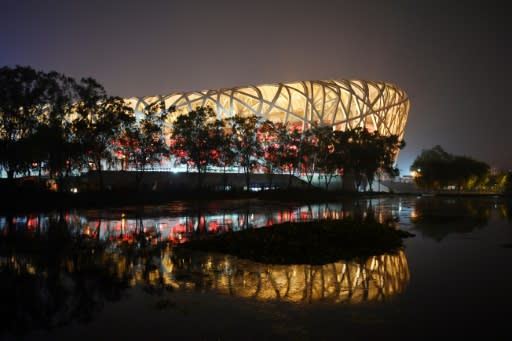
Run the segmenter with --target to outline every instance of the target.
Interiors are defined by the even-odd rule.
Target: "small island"
[[[321,220],[309,222],[289,222],[268,227],[225,233],[191,241],[180,246],[182,248],[210,252],[224,253],[258,262],[272,264],[303,264],[320,265],[342,260],[363,259],[368,257],[398,250],[404,245],[402,239],[414,235],[408,232],[395,229],[387,224],[383,224],[373,221],[339,220]]]

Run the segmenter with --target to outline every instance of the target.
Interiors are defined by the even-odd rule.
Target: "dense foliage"
[[[146,114],[145,118],[136,121],[133,111],[122,98],[108,95],[102,85],[92,78],[83,78],[79,81],[56,72],[45,73],[28,67],[15,66],[15,68],[2,67],[0,71],[0,166],[6,173],[11,184],[16,175],[27,175],[37,170],[40,178],[43,172],[59,184],[58,188],[62,189],[65,178],[85,170],[93,170],[98,173],[99,187],[103,188],[102,170],[106,166],[111,168],[127,162],[138,170],[143,169],[148,165],[159,161],[166,150],[155,147],[157,138],[163,137],[162,130],[163,119],[152,118],[158,114]],[[118,155],[122,150],[128,157]],[[129,136],[130,143],[123,144]],[[140,147],[146,142],[145,149]],[[149,113],[152,108],[145,108]],[[138,157],[142,152],[144,157]]]
[[[269,174],[284,173],[289,175],[290,183],[293,175],[304,175],[310,184],[314,174],[321,174],[327,189],[333,177],[350,175],[358,189],[364,180],[368,180],[370,190],[376,174],[385,172],[393,176],[398,174],[394,162],[397,151],[405,145],[397,136],[382,136],[377,131],[371,132],[363,128],[336,132],[329,126],[316,126],[308,127],[271,122],[255,115],[236,114],[232,117],[220,119],[210,107],[199,107],[187,113],[177,113],[173,122],[170,115],[176,108],[164,108],[163,103],[149,105],[145,108],[142,117],[136,117],[133,111],[122,98],[108,95],[102,85],[92,78],[83,78],[78,81],[57,72],[44,73],[25,66],[12,68],[4,67],[0,69],[0,166],[11,182],[16,175],[44,174],[57,181],[60,189],[68,176],[87,170],[94,170],[98,176],[98,188],[104,188],[102,173],[104,169],[133,169],[137,171],[136,183],[139,184],[146,169],[167,159],[194,169],[198,172],[198,186],[202,187],[202,175],[212,167],[237,169],[246,175],[247,189],[250,183],[250,173],[257,171]]]
[[[256,170],[267,173],[271,183],[271,174],[284,173],[290,175],[304,175],[310,184],[314,174],[322,174],[326,190],[335,176],[353,175],[358,189],[366,178],[372,191],[372,183],[377,173],[386,173],[391,176],[398,176],[398,171],[394,166],[395,155],[406,144],[396,136],[382,136],[377,131],[371,132],[364,128],[342,131],[335,131],[329,126],[314,126],[308,129],[269,121],[252,115],[248,116],[236,115],[231,118],[223,120],[217,119],[211,108],[198,107],[197,109],[179,116],[174,123],[171,135],[171,150],[177,161],[196,168],[200,175],[210,166],[224,167],[237,166],[246,174],[246,182],[248,187],[250,173]]]
[[[421,187],[430,190],[436,190],[450,188],[458,190],[470,190],[485,184],[489,181],[489,171],[490,167],[486,163],[475,160],[469,157],[453,155],[443,150],[442,146],[437,146],[428,150],[424,150],[415,160],[411,166],[411,170],[415,176],[415,182]]]

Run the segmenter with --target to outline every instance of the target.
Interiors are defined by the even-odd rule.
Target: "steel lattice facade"
[[[275,121],[308,128],[315,124],[332,126],[336,130],[342,130],[365,127],[372,131],[376,130],[383,135],[394,134],[403,137],[410,104],[407,94],[396,86],[387,82],[354,80],[321,80],[319,81],[303,81],[230,88],[214,90],[195,91],[165,95],[128,99],[136,114],[141,114],[145,106],[159,102],[167,108],[175,105],[176,111],[169,121],[171,125],[176,116],[194,110],[200,106],[211,106],[220,118],[230,117],[238,113],[245,115],[254,114]]]

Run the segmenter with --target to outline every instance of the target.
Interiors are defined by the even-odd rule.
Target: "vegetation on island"
[[[403,246],[402,239],[413,235],[407,232],[395,229],[387,225],[368,220],[322,220],[309,222],[289,222],[273,226],[234,232],[230,232],[191,241],[182,245],[181,247],[203,251],[229,254],[262,263],[279,264],[325,264],[341,260],[364,259],[370,256],[394,251]]]

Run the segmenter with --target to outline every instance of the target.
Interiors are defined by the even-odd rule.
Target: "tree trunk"
[[[143,166],[138,169],[136,167],[135,181],[136,179],[136,191],[139,191],[140,189],[140,184],[141,184],[144,173],[145,167]]]
[[[245,176],[246,180],[246,190],[249,191],[250,187],[249,188],[250,184],[250,172],[249,167],[244,167]]]
[[[200,167],[198,165],[197,170],[197,186],[199,190],[201,190],[203,185],[203,173]]]
[[[226,167],[224,164],[223,171],[223,191],[225,191],[227,186],[227,178]]]
[[[101,164],[101,160],[100,160],[96,162],[96,166],[98,175],[99,186],[101,191],[105,190],[104,189],[104,184],[102,171]]]
[[[102,218],[101,216],[98,220],[98,222],[96,228],[96,237],[95,235],[97,243],[99,243],[101,238],[100,237],[101,226]]]
[[[326,174],[324,174],[324,179],[325,189],[328,190],[328,188],[332,179],[333,175],[334,174],[329,174],[329,176]]]
[[[14,172],[15,174],[14,170],[10,169],[7,170],[7,174],[8,182],[11,184],[13,184],[14,180]]]
[[[314,176],[314,173],[309,174],[309,172],[306,176],[308,183],[309,187],[313,186],[312,185],[312,181]]]
[[[38,167],[38,183],[41,184],[42,176],[42,164],[43,163],[39,162]]]
[[[342,187],[344,191],[350,192],[354,192],[355,190],[355,186],[354,175],[353,171],[348,171],[344,173],[342,180]]]

